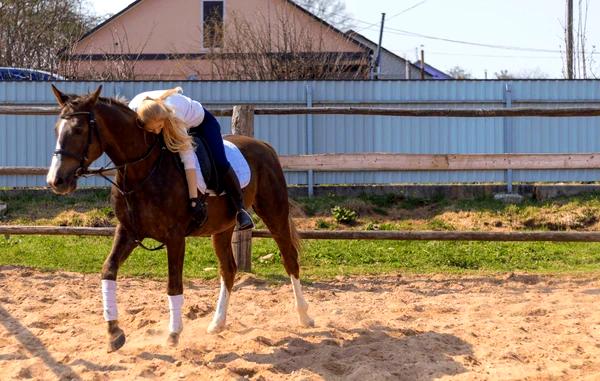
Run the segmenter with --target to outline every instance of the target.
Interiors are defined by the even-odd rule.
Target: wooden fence
[[[600,153],[548,154],[462,154],[442,155],[371,153],[353,154],[328,154],[280,156],[284,170],[345,171],[459,170],[536,169],[600,169]],[[600,108],[556,108],[552,109],[534,108],[470,109],[431,109],[336,107],[255,108],[249,104],[228,109],[211,110],[216,116],[232,116],[232,133],[254,136],[254,115],[324,114],[405,116],[420,117],[581,117],[600,116]],[[402,240],[472,240],[495,241],[551,241],[600,242],[600,232],[462,232],[428,231],[365,232],[359,231],[303,231],[301,237],[311,239],[379,239]],[[55,234],[112,235],[112,228],[79,228],[0,226],[0,234]],[[234,251],[239,270],[251,271],[250,253],[252,237],[270,237],[267,231],[235,232],[234,241]],[[52,115],[58,112],[57,107],[0,105],[0,114],[25,115]],[[0,168],[0,175],[45,175],[48,168],[14,167]]]
[[[412,241],[491,241],[514,242],[527,242],[531,241],[542,242],[600,242],[600,232],[584,232],[568,231],[554,232],[546,231],[502,232],[466,231],[362,231],[344,230],[340,231],[312,230],[304,230],[298,232],[302,239],[351,240],[389,240]],[[65,235],[88,236],[114,236],[115,227],[79,227],[43,226],[0,225],[0,235]],[[254,230],[250,232],[252,238],[273,238],[269,230]]]

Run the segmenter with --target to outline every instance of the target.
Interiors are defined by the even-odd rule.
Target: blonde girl
[[[190,207],[194,217],[203,218],[197,214],[204,213],[198,198],[198,186],[196,174],[197,161],[190,132],[202,136],[210,147],[221,182],[224,186],[225,190],[237,212],[236,217],[236,229],[241,230],[249,229],[254,226],[251,217],[245,210],[243,204],[243,196],[237,176],[231,166],[225,155],[223,142],[218,121],[198,102],[182,94],[182,89],[178,87],[173,89],[143,92],[135,96],[128,105],[135,111],[147,131],[157,134],[162,133],[166,145],[169,150],[179,154],[184,165],[190,201]]]

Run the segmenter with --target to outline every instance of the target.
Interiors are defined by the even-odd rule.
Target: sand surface
[[[105,326],[101,313],[100,276],[59,272],[47,273],[24,268],[0,267],[0,379],[40,379],[124,380],[139,379],[184,380],[244,379],[259,380],[551,380],[600,380],[600,281],[598,275],[568,276],[505,275],[493,277],[435,275],[431,276],[406,275],[375,278],[355,277],[305,285],[306,296],[316,328],[298,328],[292,304],[293,296],[290,284],[274,284],[243,274],[237,282],[229,311],[227,330],[217,335],[206,334],[218,293],[218,281],[186,280],[184,329],[179,347],[166,347],[168,316],[165,282],[133,278],[119,279],[118,297],[121,326],[127,335],[126,345],[116,353],[106,353]]]

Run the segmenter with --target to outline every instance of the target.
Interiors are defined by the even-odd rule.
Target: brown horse
[[[111,193],[111,201],[119,222],[116,228],[112,249],[102,268],[104,316],[108,323],[109,351],[118,350],[125,342],[124,332],[118,325],[116,303],[116,280],[119,267],[144,238],[151,238],[166,245],[168,260],[168,293],[171,313],[171,330],[168,340],[169,344],[177,345],[181,331],[182,275],[185,250],[185,240],[192,217],[188,207],[188,195],[184,176],[178,165],[179,157],[165,148],[160,137],[141,129],[135,113],[119,100],[100,97],[101,86],[94,92],[83,96],[67,95],[52,86],[54,94],[61,108],[60,117],[56,124],[57,144],[46,180],[55,193],[66,194],[75,191],[79,177],[89,172],[88,167],[105,152],[118,169]],[[285,270],[291,278],[299,321],[302,326],[312,326],[313,322],[307,313],[308,306],[303,297],[299,279],[299,266],[298,262],[299,238],[290,215],[286,183],[276,152],[267,143],[244,136],[228,136],[224,138],[237,145],[251,168],[251,182],[244,190],[245,206],[251,206],[271,232],[280,250]],[[232,252],[231,241],[235,223],[235,212],[225,196],[207,197],[207,222],[189,235],[196,236],[212,236],[213,246],[219,261],[221,288],[215,314],[208,328],[209,333],[218,332],[225,327],[228,302],[237,269]],[[171,304],[173,296],[180,296],[180,302]]]

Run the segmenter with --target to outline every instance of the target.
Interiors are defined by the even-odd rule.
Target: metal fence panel
[[[60,82],[56,85],[66,93],[80,94],[90,92],[102,83],[104,96],[131,98],[140,91],[181,86],[185,93],[202,102],[208,108],[245,104],[287,106],[317,106],[338,105],[439,108],[469,108],[502,107],[506,105],[507,85],[511,88],[512,107],[547,107],[600,105],[600,81],[575,81],[553,80],[515,81],[332,81],[162,82]],[[502,153],[505,149],[506,120],[502,118],[410,118],[377,116],[291,115],[287,116],[257,116],[255,122],[255,137],[268,141],[283,155],[315,153],[368,152],[443,153]],[[600,118],[513,118],[510,145],[514,153],[565,152],[600,152]],[[57,118],[50,116],[0,116],[0,166],[48,166],[55,142],[52,128]],[[504,182],[505,171],[406,171],[402,172],[335,172],[314,174],[314,184]],[[0,82],[0,104],[54,104],[55,100],[47,82]],[[536,171],[514,170],[514,181],[522,182],[545,181],[594,181],[600,176],[600,170],[554,170]],[[45,186],[44,176],[0,176],[0,186]],[[287,172],[286,176],[289,184],[307,184],[310,179],[306,172]],[[99,186],[107,184],[100,177],[83,181],[83,186]],[[219,118],[223,133],[229,132],[230,118]]]

